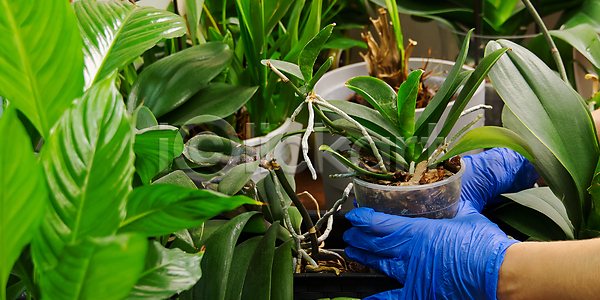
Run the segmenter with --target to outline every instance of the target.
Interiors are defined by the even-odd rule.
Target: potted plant
[[[357,196],[357,202],[361,204],[358,185],[367,180],[382,186],[419,184],[425,173],[443,178],[436,169],[428,171],[428,166],[435,166],[456,155],[474,149],[502,146],[513,149],[532,159],[529,147],[526,142],[513,132],[504,128],[492,127],[483,127],[474,129],[466,133],[454,144],[455,139],[466,131],[470,126],[465,127],[450,140],[446,139],[459,117],[468,112],[463,110],[476,89],[481,83],[489,70],[508,48],[500,49],[486,56],[480,65],[472,72],[460,72],[468,47],[468,40],[463,45],[459,58],[438,92],[415,123],[415,103],[423,70],[414,70],[400,87],[398,93],[386,83],[378,79],[370,77],[358,77],[348,81],[347,86],[359,93],[378,110],[344,101],[327,101],[311,91],[311,83],[305,84],[306,92],[296,91],[306,97],[305,102],[309,112],[309,124],[303,136],[303,152],[315,179],[316,175],[306,155],[308,151],[306,142],[310,134],[315,130],[328,131],[346,136],[360,148],[348,154],[360,159],[358,165],[324,144],[320,149],[329,151],[350,168],[351,172],[340,176],[344,177],[355,176],[355,192]],[[306,82],[312,80],[312,73],[306,65],[315,60],[301,58],[299,66],[284,64],[278,65],[283,71]],[[430,124],[436,124],[453,96],[464,82],[464,85],[456,97],[454,105],[437,136],[431,137],[425,128]],[[306,48],[318,49],[331,31],[326,28],[318,34],[326,37],[312,40]],[[266,63],[291,86],[296,87],[277,69],[277,65],[267,60]],[[332,121],[323,114],[322,109],[339,114],[340,119]],[[325,124],[323,128],[314,128],[314,119],[315,113],[320,116]],[[429,184],[423,184],[421,188],[426,190]],[[453,198],[458,201],[459,192]],[[373,187],[366,189],[373,193]],[[393,187],[401,190],[406,187]],[[400,208],[396,213],[403,213]],[[376,207],[383,211],[384,207]],[[300,111],[302,104],[296,111]],[[402,182],[408,184],[396,184]]]
[[[0,29],[5,40],[0,55],[0,60],[11,63],[2,65],[0,94],[9,101],[0,119],[0,130],[8,143],[0,143],[1,165],[10,172],[0,177],[2,192],[0,225],[1,243],[0,299],[15,299],[25,290],[29,299],[77,299],[166,298],[193,285],[202,276],[199,267],[202,254],[189,254],[164,247],[171,233],[201,224],[210,217],[243,204],[257,204],[245,196],[231,197],[220,193],[169,183],[180,182],[178,171],[140,187],[134,181],[134,176],[143,177],[161,169],[153,162],[172,159],[172,154],[183,149],[171,131],[152,128],[139,132],[134,126],[134,118],[127,112],[118,87],[118,70],[122,70],[145,50],[162,39],[183,34],[185,26],[181,18],[165,11],[149,8],[139,8],[126,2],[97,2],[87,0],[70,3],[63,1],[47,1],[34,4],[28,1],[10,1],[0,13],[2,20],[12,20],[13,25]],[[45,140],[37,157],[34,152],[40,135]],[[166,139],[167,150],[160,151],[160,139]],[[93,24],[107,24],[101,30]],[[117,43],[124,39],[133,43]]]

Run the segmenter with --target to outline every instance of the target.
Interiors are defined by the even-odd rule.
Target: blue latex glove
[[[376,212],[369,208],[357,208],[345,215],[355,227],[344,233],[344,239],[350,246],[346,250],[347,255],[352,259],[386,274],[404,284],[404,288],[386,292],[372,296],[366,299],[496,299],[498,274],[507,248],[518,241],[510,239],[499,228],[480,213],[487,202],[506,192],[514,192],[533,185],[539,176],[528,161],[515,152],[505,149],[494,149],[480,154],[463,158],[467,167],[462,179],[462,190],[458,213],[454,219],[433,220],[422,218],[410,218],[390,215]]]

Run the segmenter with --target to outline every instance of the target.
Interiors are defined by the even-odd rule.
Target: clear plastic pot
[[[387,186],[370,183],[354,177],[354,188],[356,201],[359,207],[368,207],[372,208],[376,211],[391,214],[412,217],[424,217],[433,219],[452,218],[457,214],[461,188],[461,178],[465,168],[465,163],[461,160],[461,168],[459,172],[447,179],[433,183],[423,185],[409,186]]]

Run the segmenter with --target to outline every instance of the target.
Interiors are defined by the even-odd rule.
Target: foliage
[[[194,189],[176,173],[161,180],[153,180],[182,152],[182,141],[176,129],[159,126],[148,111],[132,116],[126,109],[120,89],[128,82],[122,78],[134,59],[163,39],[181,35],[185,30],[183,18],[168,12],[137,7],[126,2],[114,1],[98,3],[88,0],[73,3],[71,8],[63,1],[54,0],[34,4],[29,1],[7,1],[0,23],[0,31],[8,44],[0,50],[0,73],[8,75],[0,86],[0,93],[9,101],[0,120],[0,132],[13,142],[0,144],[0,165],[5,172],[1,175],[0,218],[0,299],[20,295],[13,291],[25,289],[28,295],[36,299],[107,299],[142,298],[161,299],[190,288],[199,278],[202,253],[192,254],[164,247],[158,235],[166,235],[200,225],[210,217],[245,204],[259,204],[252,199],[242,196],[230,197],[221,193]],[[39,155],[35,156],[24,121],[31,122],[44,138]],[[7,287],[10,273],[21,279]],[[134,182],[136,171],[144,186]],[[133,127],[138,120],[142,132]]]
[[[411,167],[425,160],[430,166],[466,151],[489,147],[507,147],[519,152],[532,160],[531,149],[527,143],[516,134],[507,129],[490,127],[481,130],[483,134],[467,134],[457,141],[453,148],[447,149],[454,141],[456,136],[447,141],[448,135],[472,96],[494,64],[509,48],[502,48],[486,56],[474,71],[460,72],[465,59],[469,40],[465,40],[457,61],[439,90],[419,118],[415,121],[415,110],[416,96],[423,70],[414,70],[396,93],[394,89],[381,80],[370,77],[357,77],[349,80],[346,85],[367,100],[376,110],[343,101],[326,101],[309,90],[305,95],[310,115],[313,110],[323,119],[327,130],[344,135],[376,159],[377,165],[368,166],[364,161],[362,166],[353,163],[341,155],[335,156],[355,171],[357,175],[375,177],[388,180],[398,180],[394,177],[397,170],[410,171]],[[439,133],[430,145],[428,127],[439,122],[443,112],[458,90],[458,93],[451,110]],[[332,122],[322,113],[321,108],[336,113],[344,118]],[[285,73],[294,74],[297,67],[281,65]],[[309,125],[304,138],[313,130]],[[322,146],[321,150],[334,151],[326,146]],[[316,38],[310,42],[321,43]],[[469,128],[469,124],[459,135]],[[381,155],[386,158],[385,164]]]
[[[551,234],[552,227],[541,227],[542,222],[525,225],[525,218],[502,218],[532,237],[543,240],[554,239],[583,238],[597,236],[600,231],[596,200],[598,195],[592,185],[600,152],[594,123],[589,110],[580,96],[537,57],[522,47],[509,41],[499,40],[488,45],[485,51],[490,52],[501,47],[509,47],[513,50],[506,56],[500,59],[489,75],[492,82],[504,101],[503,120],[504,126],[514,131],[524,138],[531,146],[536,159],[533,163],[553,193],[549,193],[544,189],[531,189],[506,197],[528,208],[523,214],[529,216],[541,213],[561,227],[562,235]],[[518,209],[523,211],[522,207],[512,205]],[[538,200],[543,199],[549,206]],[[557,214],[564,217],[557,219]],[[568,219],[564,220],[565,213]]]

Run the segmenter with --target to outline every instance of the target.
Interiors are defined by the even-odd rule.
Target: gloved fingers
[[[402,289],[398,289],[384,292],[373,295],[363,299],[364,300],[396,300],[403,299],[403,287]]]
[[[393,278],[397,279],[400,283],[404,283],[406,279],[406,265],[409,263],[399,258],[395,258],[383,257],[352,247],[346,247],[345,252],[349,258],[355,261],[360,263],[365,266],[372,268]]]
[[[364,207],[354,209],[344,216],[356,227],[359,228],[364,232],[377,236],[386,236],[400,230],[408,234],[412,233],[411,228],[418,225],[421,221],[417,220],[426,220],[421,218],[411,218],[386,214],[385,213],[375,212],[373,209]]]
[[[367,233],[355,227],[346,231],[343,236],[345,242],[349,244],[350,246],[370,252],[377,255],[385,257],[399,257],[407,248],[413,236],[411,233],[406,234],[402,230],[383,237],[376,236]]]
[[[465,199],[473,202],[475,208],[480,212],[486,204],[494,199],[499,195],[508,191],[515,192],[532,186],[539,177],[539,175],[528,160],[516,152],[512,150],[504,148],[496,148],[471,156],[466,156],[462,159],[465,161],[466,169],[462,177],[462,188],[461,193]]]

